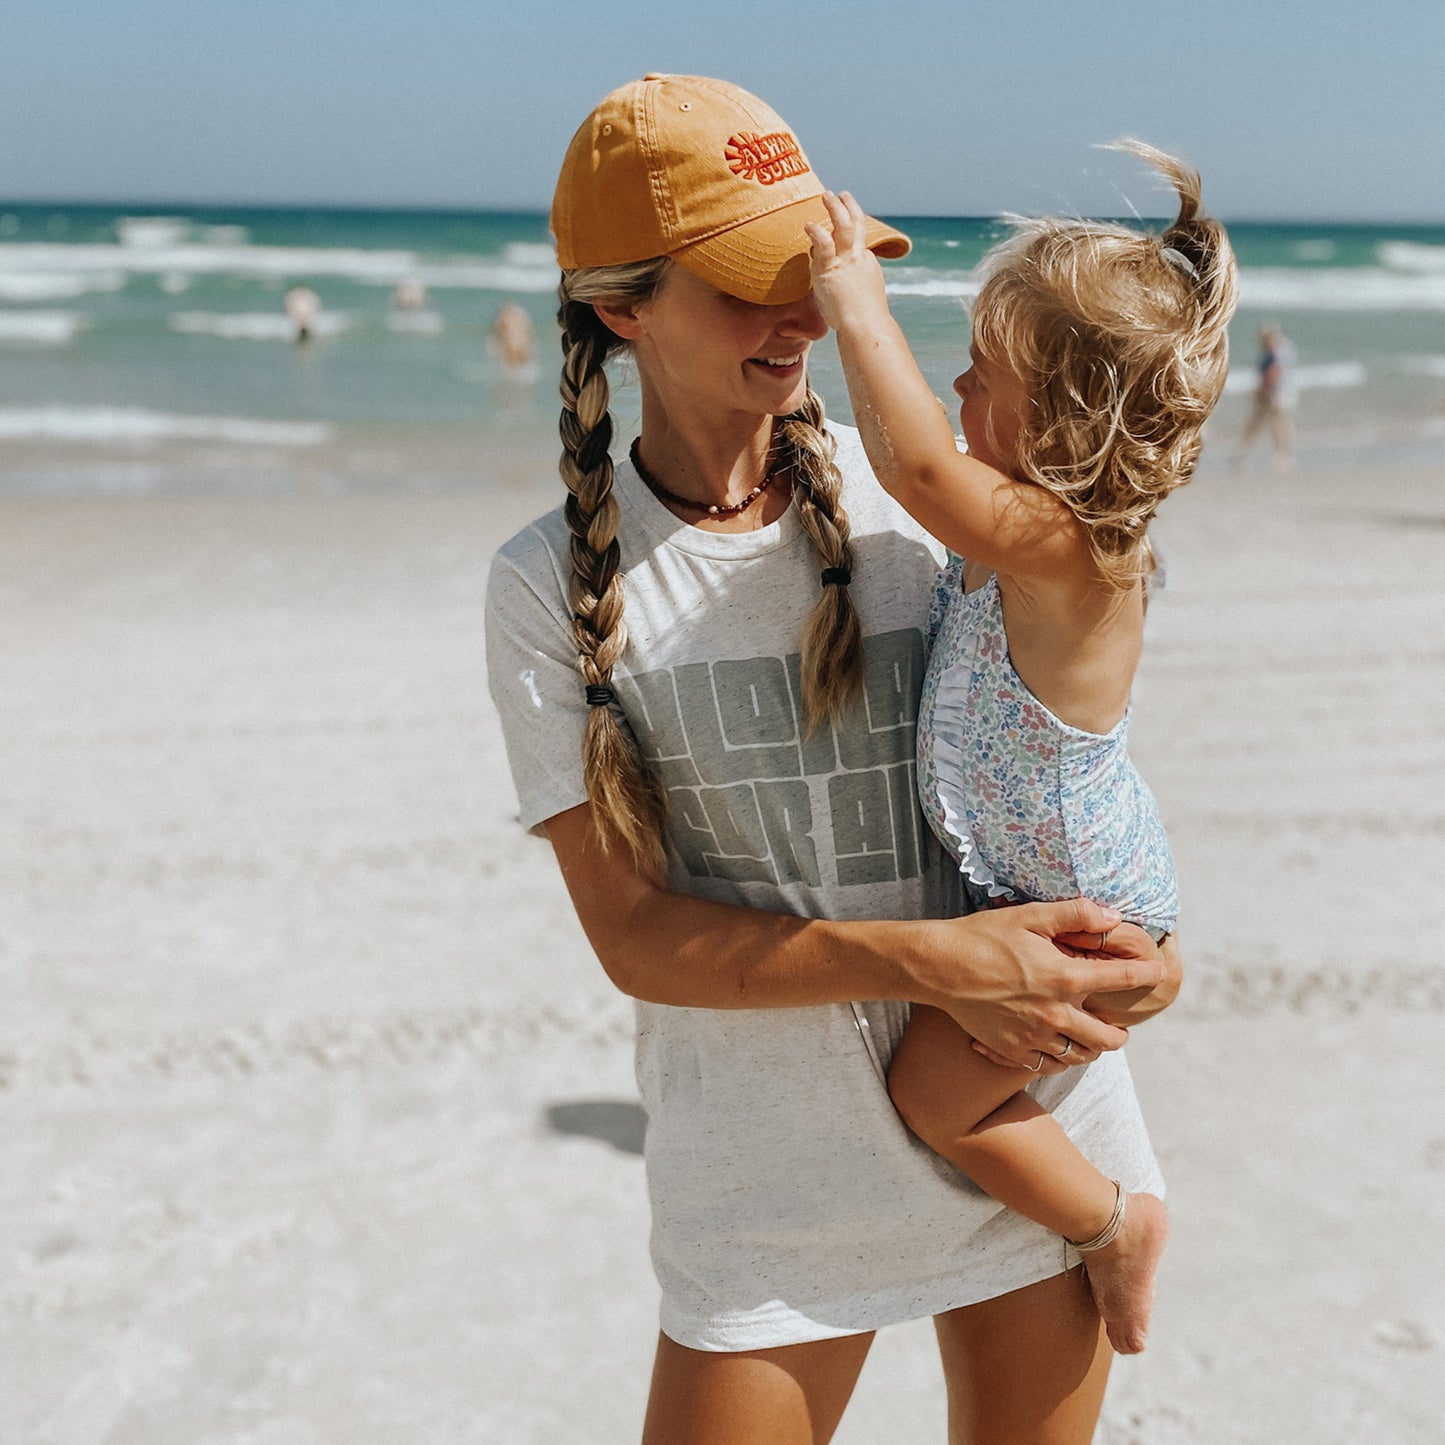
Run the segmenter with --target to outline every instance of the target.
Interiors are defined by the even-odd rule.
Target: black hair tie
[[[606,706],[612,703],[615,697],[614,691],[610,686],[593,684],[588,684],[585,688],[585,694],[587,705],[591,707]]]
[[[831,585],[848,586],[851,582],[851,573],[845,567],[830,567],[822,570],[821,575],[821,582],[824,587]]]

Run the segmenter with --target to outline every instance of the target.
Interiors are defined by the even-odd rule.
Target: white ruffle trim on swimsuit
[[[963,876],[986,893],[987,897],[1016,901],[1018,895],[999,881],[981,856],[967,821],[967,801],[960,784],[967,766],[962,740],[969,712],[968,699],[972,669],[961,665],[947,668],[938,679],[933,710],[933,773],[936,796],[948,842]]]

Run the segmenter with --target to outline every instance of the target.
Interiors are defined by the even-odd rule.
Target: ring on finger
[[[1074,1041],[1066,1036],[1063,1049],[1056,1055],[1060,1059],[1065,1059],[1070,1055],[1074,1047]]]
[[[1048,1056],[1043,1051],[1039,1051],[1038,1056],[1038,1062],[1028,1071],[1036,1073],[1041,1071],[1045,1061]]]
[[[1112,929],[1100,932],[1100,940],[1096,950],[1101,951],[1105,949],[1109,935],[1112,931]]]

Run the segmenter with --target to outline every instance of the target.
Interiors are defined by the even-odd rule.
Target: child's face
[[[954,389],[962,401],[960,420],[970,455],[1008,475],[1014,475],[1017,445],[1028,397],[1022,382],[1009,371],[978,355],[977,348],[970,346],[971,367],[955,380]]]

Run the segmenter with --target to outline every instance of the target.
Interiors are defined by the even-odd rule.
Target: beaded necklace
[[[638,440],[634,439],[630,449],[630,458],[638,474],[651,491],[662,500],[718,518],[736,515],[744,511],[761,496],[783,468],[781,458],[774,457],[761,481],[738,503],[730,505],[711,504],[682,497],[665,488],[644,466],[640,458]]]

